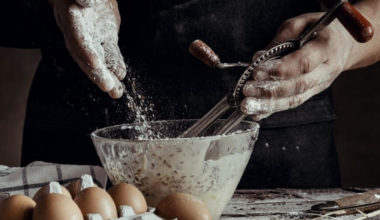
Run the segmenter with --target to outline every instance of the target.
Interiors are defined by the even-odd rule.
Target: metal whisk
[[[246,67],[246,68],[237,83],[233,91],[220,100],[213,108],[181,135],[181,137],[194,137],[204,135],[214,122],[223,116],[231,109],[236,109],[211,133],[214,135],[226,134],[228,132],[238,124],[247,116],[240,111],[240,105],[243,99],[242,89],[247,80],[251,77],[253,72],[257,66],[271,59],[283,56],[302,47],[306,43],[315,37],[317,33],[330,24],[336,17],[340,21],[355,39],[359,42],[368,42],[372,37],[374,32],[371,24],[346,0],[320,0],[329,10],[312,26],[305,31],[298,39],[279,44],[267,50],[250,64],[241,62],[235,63],[221,63],[220,59],[210,47],[200,40],[196,40],[189,46],[189,52],[210,67],[217,68]]]

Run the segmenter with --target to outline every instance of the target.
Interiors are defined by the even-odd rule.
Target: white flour
[[[281,85],[279,81],[249,81],[251,82],[247,82],[243,88],[244,93],[246,94],[255,93],[255,96],[261,96],[264,94],[260,94],[264,92],[264,93],[273,94],[272,97],[274,96],[275,89],[279,87]]]
[[[132,90],[131,92],[125,91],[125,93],[127,100],[127,104],[129,108],[135,115],[134,122],[138,124],[134,127],[140,134],[135,138],[138,140],[144,140],[151,139],[160,138],[160,135],[154,132],[148,122],[147,115],[149,115],[154,118],[154,114],[153,105],[146,103],[145,98],[137,91],[136,86],[136,78],[127,78],[127,82],[129,83]]]
[[[112,2],[106,2],[102,3],[102,0],[78,0],[78,4],[90,5],[93,7],[87,7],[85,8],[75,5],[70,6],[69,12],[72,17],[72,28],[75,29],[73,38],[79,41],[79,50],[84,50],[85,53],[89,54],[89,63],[84,63],[82,56],[79,54],[78,49],[74,46],[75,42],[68,42],[68,48],[73,56],[74,58],[85,72],[90,73],[90,77],[96,82],[103,82],[105,90],[122,87],[121,86],[114,74],[122,75],[126,71],[116,71],[126,67],[117,44],[118,40],[118,31],[119,27],[117,15],[115,14]],[[57,22],[65,34],[67,27],[67,22],[59,21],[64,18],[57,17]],[[55,10],[61,10],[58,5]],[[69,40],[67,38],[69,34],[66,34],[66,40]]]
[[[98,148],[104,156],[102,162],[113,184],[124,182],[132,183],[138,187],[144,194],[150,206],[155,206],[161,199],[170,194],[176,192],[187,192],[201,199],[206,205],[210,211],[214,219],[218,219],[234,192],[252,152],[248,147],[252,141],[251,136],[247,135],[235,135],[237,136],[225,137],[221,136],[218,142],[216,142],[219,156],[212,160],[205,160],[209,145],[217,138],[205,139],[194,138],[190,139],[153,140],[148,142],[130,142],[106,143]]]
[[[84,7],[91,7],[100,3],[104,2],[106,0],[76,0],[77,3]]]
[[[272,110],[268,104],[269,103],[264,100],[258,99],[251,97],[249,97],[245,99],[241,105],[241,111],[248,115],[255,114],[264,114],[270,112]]]
[[[118,41],[118,32],[119,26],[117,16],[115,15],[114,6],[111,1],[97,0],[77,0],[77,3],[84,7],[72,6],[69,11],[73,18],[73,25],[76,32],[84,47],[85,51],[92,55],[92,65],[82,63],[81,67],[88,68],[92,66],[96,68],[88,70],[93,73],[93,80],[96,82],[101,81],[106,84],[108,88],[116,87],[117,88],[122,87],[116,76],[122,78],[125,73],[126,66],[117,43]],[[132,113],[134,113],[134,122],[142,125],[135,127],[141,133],[136,139],[149,139],[158,137],[151,130],[147,122],[147,114],[153,117],[153,106],[147,103],[145,97],[138,92],[136,83],[137,78],[132,76],[133,72],[128,69],[128,73],[125,80],[126,85],[128,89],[124,88],[124,92],[127,100],[127,104]]]

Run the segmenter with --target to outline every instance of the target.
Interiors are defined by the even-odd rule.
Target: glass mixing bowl
[[[138,187],[144,194],[149,205],[154,207],[163,198],[175,192],[183,192],[188,193],[202,200],[208,208],[214,220],[219,219],[225,207],[231,198],[239,182],[251,155],[253,147],[258,135],[259,125],[254,122],[243,121],[232,131],[228,135],[209,136],[189,138],[176,138],[197,120],[173,120],[171,121],[164,121],[150,122],[143,130],[140,124],[124,124],[104,128],[94,131],[91,136],[98,155],[110,179],[113,184],[124,182],[130,183]],[[162,138],[152,139],[145,139],[138,138],[147,130]],[[216,125],[222,121],[219,120]]]

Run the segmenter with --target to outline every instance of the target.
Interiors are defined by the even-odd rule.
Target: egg
[[[93,180],[91,175],[85,174],[86,175],[82,175],[81,178],[74,181],[68,184],[66,187],[70,193],[73,199],[75,197],[82,189],[90,187],[97,186],[97,185],[93,183]]]
[[[35,201],[28,197],[23,195],[14,195],[4,200],[0,203],[0,219],[3,220],[32,220],[33,210],[34,209],[36,205]]]
[[[74,197],[79,193],[80,189],[80,181],[79,179],[74,181],[73,181],[66,186],[67,189],[70,193],[72,197],[72,198],[76,198]]]
[[[115,185],[108,189],[107,191],[113,199],[118,209],[121,205],[131,206],[136,214],[140,214],[146,212],[148,208],[147,205],[145,198],[140,190],[133,185],[125,183],[121,183],[116,185]]]
[[[74,200],[76,202],[83,214],[85,216],[90,213],[97,213],[101,215],[103,219],[106,219],[117,218],[117,210],[114,202],[109,194],[104,190],[98,187],[90,187],[83,190],[79,193],[76,196]]]
[[[52,193],[44,196],[39,199],[33,213],[33,220],[83,220],[83,216],[80,209],[72,199],[62,194]]]
[[[203,202],[195,197],[189,194],[183,193],[174,193],[163,199],[159,202],[156,208],[156,214],[161,217],[167,219],[172,219],[176,218],[179,220],[211,220],[212,218],[208,210]]]
[[[54,182],[50,182],[49,184],[39,189],[33,198],[34,201],[38,202],[38,200],[45,196],[50,194],[51,193],[58,193],[68,197],[68,198],[72,199],[70,192],[64,187],[59,184],[60,183]]]

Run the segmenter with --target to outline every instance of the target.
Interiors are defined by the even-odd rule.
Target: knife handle
[[[361,43],[367,42],[373,37],[374,33],[374,29],[371,23],[346,0],[340,7],[336,9],[336,15],[338,19],[348,31],[355,40]],[[336,2],[336,0],[319,0],[323,5],[328,8],[332,7]]]

